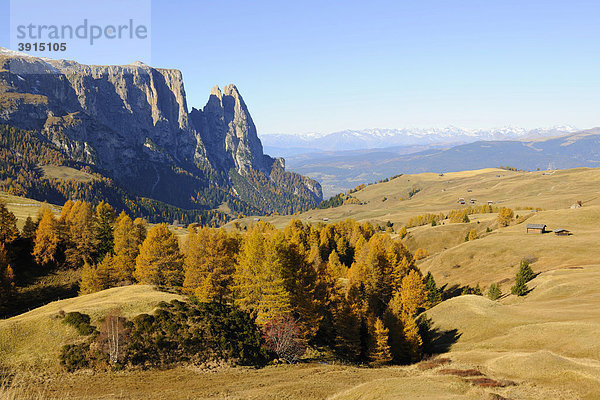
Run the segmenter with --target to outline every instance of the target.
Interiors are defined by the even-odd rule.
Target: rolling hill
[[[412,174],[426,172],[442,173],[503,166],[508,166],[531,171],[552,168],[563,169],[581,167],[598,167],[600,156],[600,128],[571,133],[563,136],[516,140],[488,140],[452,146],[432,145],[422,151],[417,147],[389,147],[377,149],[350,151],[331,151],[292,155],[287,160],[287,166],[293,170],[319,180],[323,186],[325,197],[348,190],[362,183],[377,181],[399,173]]]

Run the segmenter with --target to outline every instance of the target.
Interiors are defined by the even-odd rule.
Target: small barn
[[[559,229],[555,229],[553,232],[558,236],[568,236],[572,233],[570,231],[566,229],[561,228]]]
[[[542,234],[546,232],[546,226],[548,225],[542,224],[527,224],[526,227],[526,232],[529,233],[533,233]]]

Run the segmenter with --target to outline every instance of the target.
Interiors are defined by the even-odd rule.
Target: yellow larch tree
[[[167,224],[158,224],[150,229],[146,238],[140,248],[140,252],[136,259],[136,267],[133,276],[139,283],[160,285],[179,286],[183,283],[183,263],[184,259],[179,250],[178,240],[174,234],[169,230]]]
[[[57,230],[57,222],[50,208],[46,207],[41,213],[41,217],[36,231],[34,243],[33,255],[37,263],[43,265],[47,265],[55,261],[59,243],[59,238]]]

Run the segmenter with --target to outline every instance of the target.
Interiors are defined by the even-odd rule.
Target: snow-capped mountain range
[[[307,151],[358,150],[400,146],[439,145],[469,143],[481,140],[516,140],[565,135],[577,131],[576,127],[566,125],[547,128],[528,129],[517,127],[507,127],[488,129],[467,129],[451,126],[444,128],[363,129],[359,130],[346,130],[327,134],[311,133],[295,135],[289,134],[264,134],[260,136],[265,147],[285,151],[285,149],[291,150],[296,153],[303,149]]]

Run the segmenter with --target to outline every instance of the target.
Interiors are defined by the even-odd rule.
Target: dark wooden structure
[[[562,229],[555,229],[553,232],[558,236],[567,236],[571,235],[571,232],[569,230],[560,228]]]
[[[527,224],[526,227],[526,232],[529,233],[533,233],[542,234],[546,232],[546,225],[544,224]]]

